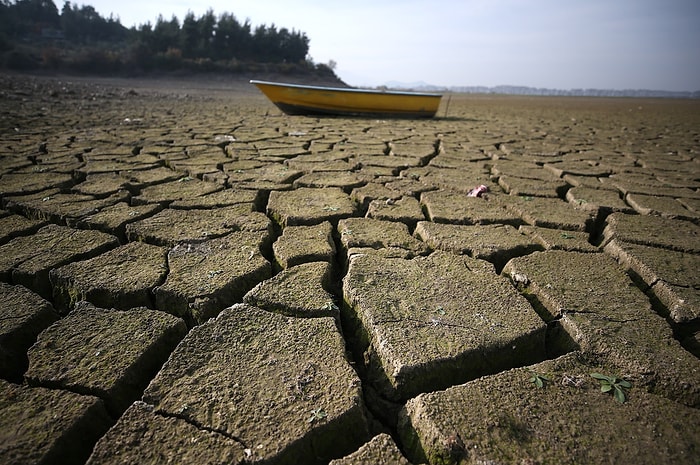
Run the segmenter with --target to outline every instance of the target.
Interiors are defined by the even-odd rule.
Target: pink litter
[[[483,194],[488,192],[488,187],[485,185],[479,185],[479,186],[472,189],[468,192],[467,196],[470,197],[481,197]]]

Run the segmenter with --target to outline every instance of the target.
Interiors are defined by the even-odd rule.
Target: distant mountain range
[[[572,89],[566,90],[560,89],[538,88],[524,86],[502,85],[490,87],[486,86],[436,86],[421,81],[409,83],[394,81],[386,82],[383,87],[400,90],[410,90],[428,92],[445,92],[491,94],[546,96],[575,96],[598,97],[649,97],[672,98],[700,98],[700,91],[673,91],[638,89]]]

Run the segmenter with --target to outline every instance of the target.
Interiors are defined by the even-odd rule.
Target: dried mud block
[[[50,270],[70,262],[92,257],[118,246],[118,241],[116,237],[101,232],[76,230],[64,226],[52,225],[47,225],[31,236],[24,236],[15,238],[0,247],[0,279],[23,285],[45,298],[51,298],[52,289],[49,277]]]
[[[430,256],[407,260],[382,258],[370,255],[356,255],[351,257],[343,288],[345,306],[344,312],[357,336],[367,348],[369,378],[383,396],[391,400],[407,399],[420,393],[440,389],[497,371],[538,361],[544,358],[544,343],[545,325],[525,299],[504,279],[493,272],[493,266],[487,262],[437,251]]]
[[[661,182],[656,179],[654,183],[641,183],[620,178],[611,178],[605,183],[608,183],[627,195],[632,194],[640,194],[656,196],[662,196],[674,198],[698,198],[698,194],[695,190],[682,187],[672,187],[667,184]]]
[[[137,401],[122,415],[116,424],[99,440],[86,465],[112,465],[129,463],[134,464],[169,463],[224,465],[244,464],[245,452],[244,447],[233,439],[212,431],[202,430],[179,418],[167,417],[155,414],[152,407]]]
[[[106,207],[98,212],[84,217],[76,222],[76,227],[84,229],[96,229],[116,236],[126,243],[126,225],[149,217],[159,212],[163,208],[158,204],[151,204],[136,206],[131,206],[125,202],[121,202],[112,206]]]
[[[407,225],[403,223],[386,221],[369,218],[349,218],[338,222],[338,231],[340,235],[340,241],[345,251],[346,257],[356,252],[360,249],[403,249],[405,255],[410,257],[427,254],[428,250],[425,244],[410,235]]]
[[[239,158],[241,159],[230,160],[226,163],[222,163],[221,166],[222,171],[227,175],[233,172],[238,172],[247,170],[255,168],[259,168],[267,164],[258,160]],[[236,153],[233,157],[237,158],[240,156]],[[254,148],[253,150],[254,154],[258,154],[257,153]]]
[[[76,173],[84,178],[92,174],[107,173],[123,171],[148,170],[160,167],[162,163],[154,157],[152,162],[143,162],[136,159],[130,160],[131,157],[125,157],[117,155],[108,155],[105,159],[87,160],[83,166],[75,170]],[[114,157],[116,159],[109,159]]]
[[[543,165],[544,169],[548,170],[558,177],[561,177],[567,174],[578,176],[601,177],[605,177],[610,176],[613,172],[612,168],[598,163],[584,160],[577,160],[573,161],[565,161],[554,163],[546,163]]]
[[[165,167],[156,167],[156,168],[145,170],[129,170],[121,171],[119,174],[127,180],[127,188],[132,189],[140,189],[146,186],[163,183],[171,182],[181,178],[183,176]]]
[[[157,308],[185,319],[189,324],[201,323],[214,316],[224,308],[241,301],[243,295],[260,282],[271,276],[271,264],[261,255],[261,249],[268,239],[267,233],[240,231],[221,238],[195,244],[183,243],[171,249],[168,255],[169,273],[165,282],[154,290]]]
[[[166,209],[146,219],[128,224],[126,228],[126,235],[131,240],[148,242],[157,245],[166,245],[173,246],[182,242],[199,242],[227,235],[234,231],[267,231],[270,226],[270,220],[262,213],[253,211],[253,204],[238,204],[230,207],[211,209],[184,210]]]
[[[138,398],[180,340],[185,336],[187,329],[182,320],[163,312],[141,308],[124,311],[97,308],[83,301],[77,308],[42,332],[28,353],[29,367],[24,377],[30,385],[61,389],[93,395],[102,399],[110,413],[116,418],[134,401]]]
[[[210,172],[205,172],[201,174],[201,178],[203,181],[217,184],[221,185],[225,187],[228,181],[228,177],[222,172],[217,170]]]
[[[241,189],[225,189],[205,195],[177,200],[171,203],[169,208],[176,209],[202,209],[227,207],[239,204],[252,204],[254,209],[262,208],[263,196],[261,191]]]
[[[491,160],[491,156],[475,148],[453,147],[446,147],[442,143],[439,153],[429,161],[428,165],[434,167],[440,168],[461,169],[462,167],[471,163],[476,163]]]
[[[203,179],[203,176],[218,172],[218,165],[231,160],[227,158],[217,148],[216,153],[210,155],[204,154],[195,154],[195,157],[181,160],[170,160],[168,166],[173,170],[184,173],[189,177],[193,179]],[[192,156],[191,152],[189,155]]]
[[[7,464],[83,464],[89,455],[94,444],[108,429],[112,423],[100,399],[92,396],[81,395],[66,391],[15,385],[0,379],[0,461]]]
[[[5,152],[0,160],[0,175],[10,174],[17,171],[26,169],[30,170],[33,168],[34,164],[25,153],[9,153]]]
[[[0,183],[0,197],[4,197],[12,195],[21,195],[34,193],[53,188],[64,189],[71,187],[75,181],[70,173],[40,172],[35,172],[30,174],[20,173],[8,173],[2,175],[2,183]]]
[[[651,391],[691,406],[700,406],[700,361],[680,346],[667,322],[652,310],[648,297],[636,287],[620,265],[610,255],[554,251],[545,251],[510,260],[503,270],[533,303],[547,321],[556,320],[569,338],[551,342],[564,351],[575,348],[600,357],[623,368],[629,373],[640,378]]]
[[[577,360],[576,354],[569,355],[525,368],[514,369],[437,392],[420,395],[408,401],[400,417],[399,433],[407,455],[416,463],[570,463],[691,464],[697,461],[696,451],[700,445],[700,414],[697,410],[648,393],[632,379],[632,387],[627,389],[626,402],[620,405],[609,393],[602,393],[600,383],[590,376],[591,371],[620,376],[620,372],[609,366],[590,365]],[[534,376],[542,377],[543,387],[539,390],[532,381]]]
[[[527,225],[521,225],[518,230],[530,237],[534,241],[540,244],[547,250],[564,250],[569,251],[595,253],[601,250],[589,242],[589,234],[584,232],[574,231],[569,231],[545,228],[541,228]]]
[[[42,227],[49,223],[45,220],[34,220],[25,218],[23,215],[9,214],[0,218],[0,244],[6,243],[15,237],[32,235]]]
[[[677,286],[663,281],[659,281],[651,288],[651,294],[655,302],[657,301],[661,302],[663,308],[662,313],[667,314],[677,323],[693,325],[697,323],[700,316],[700,294],[697,287]]]
[[[626,201],[639,213],[645,215],[654,215],[669,218],[673,218],[698,222],[700,219],[700,214],[684,207],[683,203],[675,198],[651,195],[635,194],[626,195]]]
[[[522,218],[523,221],[530,225],[540,227],[576,231],[583,231],[590,232],[593,230],[595,215],[593,212],[582,209],[578,206],[556,199],[552,199],[537,197],[519,197],[511,196],[511,200],[507,205],[507,209]]]
[[[164,206],[168,206],[172,201],[188,199],[205,195],[222,190],[223,186],[211,183],[204,182],[190,177],[182,177],[176,181],[157,184],[142,188],[139,194],[131,199],[132,205],[139,205],[151,203],[158,203]]]
[[[422,166],[428,163],[436,154],[439,140],[425,140],[419,141],[412,137],[411,139],[399,141],[390,141],[388,144],[390,151],[387,157],[405,158],[413,166]]]
[[[315,261],[323,261],[332,262],[336,252],[335,243],[332,236],[333,231],[333,227],[329,222],[325,221],[314,226],[289,226],[284,229],[283,233],[272,246],[274,255],[277,262],[282,268],[287,268],[304,263]]]
[[[286,144],[280,144],[273,143],[268,146],[264,143],[256,144],[256,148],[258,148],[259,157],[263,159],[276,158],[287,159],[291,159],[310,153],[305,149],[303,148],[303,144],[294,145]]]
[[[467,197],[466,194],[452,191],[441,190],[421,193],[421,202],[425,207],[428,218],[432,221],[440,223],[465,224],[510,224],[517,227],[522,221],[519,216],[508,211],[503,202],[499,201],[493,195],[488,198]]]
[[[679,187],[686,187],[692,189],[697,189],[700,185],[696,179],[691,179],[692,177],[687,175],[690,172],[695,172],[696,168],[692,162],[690,166],[686,166],[685,169],[678,170],[677,172],[661,170],[654,174],[655,179],[664,184]],[[700,200],[700,196],[696,196],[696,199]],[[682,156],[684,155],[676,154]]]
[[[165,279],[168,270],[166,259],[167,252],[164,248],[139,242],[132,242],[90,259],[72,263],[52,270],[50,274],[53,290],[54,301],[59,309],[64,310],[73,308],[77,302],[84,300],[88,301],[99,307],[125,310],[141,306],[153,308],[151,290]]]
[[[293,159],[287,160],[283,163],[291,169],[305,173],[328,172],[342,173],[345,172],[351,172],[358,168],[359,164],[355,162],[349,162],[346,160],[341,159],[335,160],[318,160],[316,156],[300,156]],[[313,159],[308,158],[313,157]]]
[[[619,192],[617,188],[609,182],[609,178],[597,178],[593,177],[577,176],[566,174],[561,178],[565,181],[570,185],[574,187],[584,187],[594,189],[605,189],[614,191]]]
[[[495,182],[492,181],[487,167],[482,163],[473,163],[465,164],[460,169],[442,168],[431,166],[412,168],[402,171],[401,176],[410,179],[419,179],[422,184],[432,189],[439,189],[453,192],[465,195],[472,189],[480,185],[487,185],[492,193],[500,190]]]
[[[620,264],[627,269],[632,278],[643,283],[644,288],[652,288],[652,292],[663,304],[672,320],[677,323],[687,323],[700,318],[700,296],[697,291],[700,287],[700,255],[691,254],[624,242],[613,239],[605,246],[605,251],[617,259]]]
[[[473,258],[489,261],[499,270],[513,257],[525,255],[540,250],[544,250],[542,246],[532,241],[526,236],[510,225],[485,225],[473,226],[436,223],[423,221],[418,224],[415,234],[432,248],[460,254],[467,254]]]
[[[634,209],[627,204],[621,197],[619,192],[605,189],[594,189],[586,187],[574,187],[565,194],[567,201],[583,210],[590,211],[598,215],[606,215],[613,212],[634,213]]]
[[[63,189],[55,188],[50,188],[36,192],[24,194],[8,196],[1,199],[3,208],[7,208],[10,203],[17,205],[27,201],[32,201],[37,199],[41,200],[59,194],[64,193]],[[7,213],[17,213],[17,211],[12,212]]]
[[[328,465],[374,465],[378,464],[387,465],[411,465],[401,453],[393,439],[386,432],[378,435],[351,454],[340,459],[332,460]]]
[[[350,160],[365,167],[379,167],[390,168],[393,170],[402,170],[414,166],[420,166],[420,158],[396,156],[378,155],[356,155]]]
[[[534,163],[499,159],[491,166],[490,171],[491,175],[498,178],[507,177],[515,177],[518,181],[527,179],[535,181],[545,181],[549,182],[556,181],[561,181],[560,177],[553,174],[541,166]]]
[[[362,186],[366,184],[366,180],[362,177],[353,172],[314,172],[305,174],[299,178],[295,179],[293,183],[294,187],[320,188],[333,187],[342,189],[348,193],[354,188]]]
[[[290,316],[305,317],[330,317],[339,318],[339,312],[332,293],[332,268],[330,263],[324,261],[300,264],[286,269],[271,278],[260,283],[243,297],[243,301],[248,304],[266,310]]]
[[[620,213],[614,213],[606,218],[606,226],[603,232],[604,241],[607,242],[614,238],[621,241],[691,253],[700,254],[700,226],[696,225],[691,222],[644,215],[628,215]]]
[[[334,223],[341,219],[354,216],[356,212],[354,203],[347,194],[338,188],[300,188],[286,192],[275,191],[271,192],[267,207],[267,213],[276,222],[284,227],[299,225],[312,225],[327,221]]]
[[[695,214],[695,215],[700,214],[700,198],[679,198],[675,199],[680,203],[687,209]]]
[[[402,197],[401,193],[388,188],[381,184],[374,182],[370,182],[363,186],[352,190],[351,195],[351,199],[361,206],[362,211],[367,209],[373,200],[377,200],[386,202],[388,200],[394,201]]]
[[[367,183],[380,182],[385,182],[390,179],[392,179],[398,174],[399,169],[391,168],[387,167],[373,166],[363,166],[355,170],[355,173],[362,177]]]
[[[11,381],[18,381],[28,366],[27,351],[34,342],[41,331],[57,320],[58,316],[51,304],[36,294],[21,286],[14,286],[0,282],[0,340],[0,369],[1,377]]]
[[[391,178],[383,184],[385,187],[398,194],[388,198],[391,198],[395,200],[402,196],[419,197],[421,193],[436,190],[435,187],[426,185],[415,179],[409,178]]]
[[[300,177],[303,173],[289,168],[281,163],[266,163],[262,166],[249,169],[237,169],[233,170],[229,169],[226,172],[229,184],[234,188],[239,187],[248,182],[252,182],[268,184],[271,187],[275,186],[280,187],[286,185],[291,187],[292,183],[296,178]]]
[[[37,220],[44,220],[59,224],[74,226],[77,221],[83,217],[120,202],[128,201],[129,196],[128,192],[119,192],[109,197],[100,199],[91,196],[76,194],[67,194],[59,193],[41,198],[12,198],[7,203],[7,208],[21,213],[29,218]]]
[[[144,393],[143,401],[156,407],[154,412],[181,418],[204,429],[212,430],[237,439],[249,449],[249,462],[268,461],[278,463],[312,463],[326,461],[355,450],[368,439],[368,427],[364,412],[359,378],[345,358],[344,342],[332,318],[298,318],[288,317],[240,304],[225,310],[216,318],[192,329],[176,349]]]
[[[511,176],[499,176],[498,183],[503,190],[510,195],[523,196],[544,197],[557,198],[567,189],[568,185],[564,180],[541,180],[522,178]]]
[[[117,173],[104,173],[88,175],[85,180],[74,186],[71,191],[75,193],[100,197],[104,197],[112,195],[122,190],[126,189],[128,181],[125,177]]]
[[[409,228],[414,229],[417,223],[426,219],[420,203],[415,197],[402,197],[397,200],[385,200],[387,201],[375,200],[370,202],[366,216],[374,219],[387,221],[400,222],[406,224]]]

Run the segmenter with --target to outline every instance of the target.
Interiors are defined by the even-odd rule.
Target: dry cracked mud
[[[700,104],[697,100],[524,98],[487,95],[454,95],[434,120],[403,120],[291,117],[282,114],[249,84],[239,80],[129,80],[49,78],[0,75],[0,463],[43,463],[350,464],[698,463],[700,446]],[[468,192],[483,184],[485,192],[474,198]]]

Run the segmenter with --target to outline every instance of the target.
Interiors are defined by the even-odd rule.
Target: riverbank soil
[[[226,79],[103,79],[2,75],[0,81],[0,462],[10,464],[42,463],[323,464],[377,463],[482,464],[694,464],[700,455],[700,100],[449,95],[435,118],[424,120],[285,116],[247,81]]]

